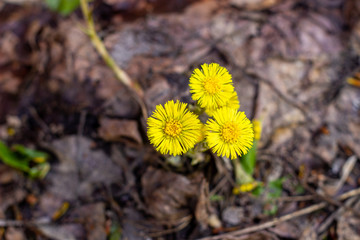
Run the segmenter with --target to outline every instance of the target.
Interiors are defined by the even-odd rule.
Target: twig
[[[45,133],[49,133],[51,132],[49,128],[46,124],[40,117],[38,113],[34,107],[30,107],[29,110],[31,115],[39,126],[40,126]]]
[[[190,222],[192,218],[189,214],[187,217],[186,215],[176,227],[170,229],[162,230],[154,232],[147,232],[146,235],[150,237],[159,237],[176,232],[178,232],[187,226]]]
[[[349,198],[345,203],[345,206],[339,208],[328,217],[316,230],[318,234],[321,233],[323,233],[332,223],[335,219],[337,217],[343,213],[346,209],[347,208],[348,208],[358,199],[355,197],[351,197],[353,198]]]
[[[224,188],[224,186],[228,183],[228,179],[226,177],[222,177],[220,180],[212,190],[209,194],[211,196],[212,196],[218,193],[218,191]]]
[[[351,197],[355,196],[360,195],[360,188],[359,188],[352,190],[345,193],[341,195],[340,195],[338,199],[340,200],[344,200]]]
[[[276,225],[283,222],[299,217],[322,209],[328,205],[330,203],[326,202],[320,202],[322,203],[315,204],[311,206],[284,216],[275,219],[255,226],[253,226],[236,231],[235,231],[228,233],[217,235],[217,236],[201,238],[201,240],[211,240],[231,238],[237,237],[237,236],[250,233],[257,231],[263,230]],[[343,194],[338,197],[337,200],[344,200],[348,198],[353,196],[360,195],[360,188],[353,190]]]
[[[144,94],[140,86],[136,83],[132,81],[128,74],[119,67],[109,53],[105,47],[102,41],[96,32],[95,26],[91,12],[89,10],[88,4],[88,0],[80,0],[81,9],[87,24],[87,28],[85,31],[89,37],[93,45],[98,52],[101,56],[107,65],[113,72],[116,78],[122,83],[135,93],[133,96],[140,106],[142,110],[142,113],[145,119],[147,118],[147,111],[146,106],[142,98]]]
[[[328,204],[325,202],[321,202],[323,203],[316,204],[307,208],[297,211],[279,218],[275,218],[274,220],[266,222],[265,223],[243,229],[236,231],[212,237],[202,238],[204,240],[226,239],[228,237],[234,237],[240,235],[246,234],[257,231],[266,229],[270,227],[274,226],[279,223],[284,222],[291,219],[304,215],[308,214],[321,209],[325,207]]]
[[[80,0],[82,12],[87,23],[87,27],[86,32],[90,38],[94,46],[98,52],[102,57],[106,63],[112,70],[116,76],[118,80],[122,82],[125,85],[131,88],[135,88],[135,86],[128,75],[123,70],[118,67],[114,60],[110,55],[106,49],[103,43],[99,37],[96,32],[94,23],[92,15],[90,11],[89,10],[87,0]],[[139,88],[136,90],[141,91]]]
[[[276,200],[279,202],[292,202],[307,201],[314,200],[316,197],[312,195],[306,195],[304,196],[293,196],[285,197],[281,197]]]
[[[13,220],[0,219],[0,227],[24,227],[33,226],[46,225],[51,223],[51,220],[47,218],[45,219],[41,219],[33,221],[29,221]]]
[[[82,136],[84,131],[84,127],[85,125],[87,112],[86,110],[82,110],[80,116],[80,117],[77,133],[78,136]]]

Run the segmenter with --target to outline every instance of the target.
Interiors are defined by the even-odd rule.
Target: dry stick
[[[232,238],[230,237],[235,237],[239,235],[247,234],[253,232],[266,229],[275,225],[282,222],[313,212],[321,209],[328,205],[328,202],[323,202],[295,212],[281,217],[265,223],[250,227],[240,230],[232,232],[211,237],[205,237],[200,240],[207,240],[224,239],[227,237]],[[50,219],[41,219],[32,221],[10,220],[4,220],[0,219],[0,227],[24,227],[31,226],[48,225],[53,223]],[[344,200],[351,197],[355,196],[360,195],[360,188],[358,188],[345,193],[339,196],[338,200]]]
[[[351,206],[357,199],[357,197],[353,197],[348,199],[347,199],[344,205],[345,206],[343,206],[339,208],[328,217],[317,229],[317,233],[321,233],[325,232],[326,229],[330,226],[337,216],[338,216],[343,213],[346,209],[346,208]]]
[[[217,235],[217,236],[201,238],[200,240],[210,240],[223,239],[234,237],[245,234],[251,233],[257,231],[263,230],[289,220],[314,212],[323,208],[327,206],[329,204],[326,202],[322,202],[292,213],[261,224],[236,231],[235,231],[228,233]],[[337,200],[344,200],[348,198],[353,196],[360,195],[360,188],[353,190],[343,194],[338,197]]]
[[[34,107],[31,107],[29,108],[31,116],[33,117],[35,121],[42,129],[45,133],[50,133],[51,131],[44,121],[41,119],[38,113]]]
[[[133,96],[140,106],[142,111],[142,113],[145,119],[147,118],[147,110],[144,102],[142,98],[144,94],[140,86],[132,81],[128,74],[119,67],[111,56],[108,52],[103,43],[97,34],[95,28],[95,26],[91,12],[89,10],[88,4],[88,0],[80,0],[82,12],[87,24],[86,32],[90,39],[92,43],[107,65],[113,72],[116,78],[127,87],[134,92]]]
[[[314,200],[316,197],[312,195],[307,195],[303,196],[293,196],[285,197],[281,197],[278,199],[276,200],[279,202],[290,202],[307,201]]]
[[[192,218],[189,214],[188,216],[182,217],[184,218],[180,220],[183,222],[181,222],[175,227],[170,229],[162,230],[154,232],[147,233],[145,234],[149,237],[159,237],[176,232],[178,232],[187,226],[190,222]]]
[[[12,220],[6,220],[0,219],[0,227],[28,227],[35,226],[46,225],[51,224],[51,219],[47,218],[43,219],[41,219],[33,221]]]

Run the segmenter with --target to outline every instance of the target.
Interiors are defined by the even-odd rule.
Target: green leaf
[[[63,15],[67,15],[74,11],[78,6],[79,6],[80,2],[79,0],[62,0],[60,5],[59,12]]]
[[[279,198],[281,196],[283,188],[282,187],[283,181],[284,183],[285,178],[280,178],[275,180],[274,180],[270,182],[268,184],[270,192],[269,193],[269,197],[272,199]]]
[[[80,4],[80,0],[45,0],[45,2],[50,9],[59,13],[65,16],[66,16],[73,12],[79,5]]]
[[[255,188],[252,192],[253,195],[258,197],[259,196],[263,193],[265,189],[264,186],[259,186]]]
[[[297,185],[295,189],[295,193],[297,194],[301,194],[305,193],[305,190],[303,186],[299,185]]]
[[[113,223],[110,229],[110,233],[108,237],[109,240],[120,240],[122,236],[122,230],[120,226],[116,223]]]
[[[274,204],[272,204],[270,209],[264,211],[265,214],[269,216],[272,216],[276,214],[278,210],[278,206]]]
[[[242,166],[239,158],[235,158],[237,159],[233,159],[232,162],[234,167],[234,171],[236,180],[236,183],[240,185],[253,182],[254,180],[251,174],[249,174],[244,170],[243,166]]]
[[[45,0],[45,2],[49,9],[56,11],[59,7],[60,3],[61,0]]]
[[[46,176],[50,169],[50,164],[48,163],[43,163],[36,165],[37,166],[31,168],[29,172],[29,176],[32,178],[37,178],[42,179]]]
[[[4,143],[0,141],[0,159],[7,165],[21,171],[26,173],[32,178],[44,178],[50,170],[50,163],[45,162],[48,156],[46,153],[30,149],[25,147],[21,145],[14,145],[13,149],[17,151],[15,152],[11,151],[11,149],[7,147]],[[30,160],[35,161],[36,165],[30,168]]]
[[[254,140],[253,145],[253,146],[246,155],[242,156],[240,160],[241,162],[242,168],[243,166],[244,171],[250,175],[252,175],[254,171],[256,162],[257,144],[257,140]]]
[[[166,160],[166,162],[170,164],[175,167],[182,167],[184,163],[182,160],[181,156],[179,155],[175,156],[169,156]]]
[[[24,172],[29,172],[30,170],[30,168],[27,161],[23,159],[20,158],[9,149],[4,143],[0,141],[0,159],[7,165],[16,169],[20,170]]]
[[[26,147],[22,145],[17,144],[13,146],[12,145],[12,149],[18,153],[31,160],[38,163],[42,163],[46,161],[49,155],[47,153],[31,149]]]
[[[213,202],[221,201],[225,198],[221,195],[213,194],[215,195],[210,196],[210,201]]]

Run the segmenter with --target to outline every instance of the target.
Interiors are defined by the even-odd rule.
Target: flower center
[[[175,137],[179,136],[182,130],[182,124],[177,120],[172,119],[166,122],[164,131],[165,133],[166,134],[170,136]]]
[[[239,126],[232,122],[225,123],[221,130],[221,135],[224,141],[228,143],[235,143],[238,139],[240,136],[240,131]]]
[[[210,77],[210,78],[205,79],[204,83],[204,87],[205,91],[209,93],[210,94],[214,94],[220,91],[220,85],[214,78]]]

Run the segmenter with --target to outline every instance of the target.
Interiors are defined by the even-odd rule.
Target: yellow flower
[[[235,109],[224,107],[214,112],[213,117],[215,119],[209,119],[206,124],[207,130],[206,136],[206,140],[211,150],[219,156],[225,156],[234,159],[238,156],[240,156],[247,153],[252,146],[254,138],[253,126],[250,121],[246,116],[244,112],[240,112]]]
[[[262,128],[262,124],[260,120],[253,120],[254,134],[254,139],[256,140],[260,140],[261,136]]]
[[[202,108],[214,108],[220,107],[225,105],[232,95],[234,88],[232,84],[232,78],[226,68],[222,67],[216,63],[206,64],[201,65],[202,70],[196,68],[190,78],[190,91],[192,94],[192,98],[197,101]]]
[[[234,91],[231,95],[230,99],[229,99],[223,107],[227,107],[232,108],[238,110],[240,107],[240,103],[238,99],[238,97],[236,91]],[[212,116],[217,109],[221,107],[214,107],[212,108],[206,108],[205,111],[209,116]]]
[[[264,185],[260,182],[254,181],[253,182],[249,182],[244,184],[242,184],[233,188],[233,194],[237,195],[241,193],[249,192],[253,191],[256,187]]]
[[[197,143],[202,142],[205,138],[205,133],[206,129],[205,126],[201,121],[200,134],[197,140]]]
[[[187,104],[178,102],[174,103],[172,100],[165,103],[164,107],[161,105],[157,105],[155,110],[152,115],[147,119],[148,129],[148,136],[151,144],[153,144],[157,151],[163,154],[179,155],[186,152],[196,144],[201,135],[202,124],[196,115],[190,112],[187,108]]]

